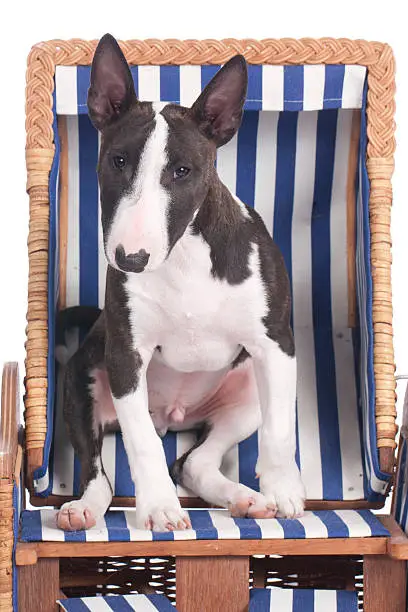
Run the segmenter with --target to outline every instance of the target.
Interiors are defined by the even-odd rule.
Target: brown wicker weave
[[[394,166],[394,59],[390,46],[380,43],[357,40],[327,39],[240,40],[163,40],[129,41],[120,43],[128,62],[132,64],[221,64],[237,53],[242,53],[251,64],[356,64],[366,66],[368,71],[367,128],[368,137],[367,166],[371,186],[370,201],[371,257],[373,284],[374,359],[376,395],[377,442],[379,450],[381,468],[389,473],[393,471],[396,428],[394,365],[392,320],[390,216],[392,197],[391,179]],[[67,41],[56,40],[35,45],[31,51],[28,61],[26,99],[27,161],[27,189],[30,199],[29,264],[25,415],[29,471],[42,464],[42,453],[46,432],[47,354],[47,280],[49,208],[48,179],[54,153],[52,122],[52,97],[55,65],[89,65],[98,41],[74,40]]]
[[[8,612],[12,610],[13,577],[12,556],[14,534],[13,529],[13,490],[15,481],[18,480],[21,466],[21,450],[18,446],[18,402],[17,398],[18,386],[17,364],[6,364],[3,372],[1,396],[0,458],[0,612]]]

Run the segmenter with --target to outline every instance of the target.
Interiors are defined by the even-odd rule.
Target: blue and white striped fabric
[[[189,516],[193,527],[189,530],[169,532],[159,532],[137,529],[135,525],[135,510],[111,510],[92,528],[86,531],[66,532],[56,528],[56,510],[43,509],[24,511],[22,516],[20,540],[25,542],[42,541],[78,542],[113,541],[162,541],[185,540],[220,540],[299,539],[377,537],[389,537],[389,532],[370,510],[347,510],[306,512],[304,516],[298,519],[264,519],[232,518],[226,510],[189,510]]]
[[[290,589],[274,587],[268,589],[252,589],[250,593],[250,599],[249,612],[358,612],[358,597],[356,592],[341,590],[295,589]]]
[[[302,111],[339,108],[353,109],[362,107],[362,95],[366,72],[365,67],[356,65],[264,66],[249,65],[248,70],[249,79],[245,110],[287,111]],[[221,66],[156,66],[133,66],[131,70],[139,99],[149,101],[165,101],[190,106],[198,96],[202,88],[214,75]],[[60,115],[87,114],[86,100],[90,77],[90,66],[70,67],[56,66],[56,112]]]
[[[172,606],[170,602],[165,596],[156,594],[148,595],[143,595],[138,594],[134,595],[115,595],[104,597],[94,597],[74,598],[59,600],[58,602],[62,609],[68,612],[129,612],[133,611],[140,612],[177,612],[176,608]]]
[[[382,500],[390,477],[380,472],[376,445],[372,343],[371,286],[369,267],[368,191],[364,164],[365,146],[364,112],[362,113],[361,170],[357,197],[356,260],[358,322],[355,328],[349,327],[348,309],[347,234],[347,193],[353,114],[365,104],[363,68],[348,66],[310,66],[298,67],[250,66],[248,100],[241,127],[237,135],[218,152],[217,168],[223,182],[244,201],[258,210],[285,257],[293,292],[292,318],[298,359],[297,436],[297,458],[310,500]],[[69,192],[66,305],[103,305],[106,267],[99,221],[99,193],[95,170],[99,144],[98,135],[84,112],[89,76],[89,67],[57,67],[55,107],[67,123]],[[50,316],[48,427],[43,465],[35,474],[36,494],[71,496],[79,493],[79,465],[67,438],[59,399],[55,400],[53,329],[54,319]],[[132,69],[140,98],[191,103],[217,70],[218,66],[143,66]],[[103,462],[116,496],[133,496],[135,492],[120,434],[106,436],[103,448]],[[222,469],[228,477],[258,490],[255,471],[258,443],[256,434],[229,452]],[[58,261],[57,244],[58,208],[56,194],[58,155],[51,189],[50,284],[50,313],[55,311],[58,287]],[[169,464],[191,447],[196,438],[193,432],[179,434],[169,433],[163,441]],[[192,494],[179,487],[181,497]]]

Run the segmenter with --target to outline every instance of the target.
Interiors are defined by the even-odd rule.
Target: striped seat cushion
[[[74,598],[59,600],[58,602],[61,608],[67,612],[106,612],[110,611],[117,612],[131,612],[132,610],[138,612],[177,612],[176,609],[165,596],[156,594],[148,595],[138,595],[125,595],[123,596],[115,595],[104,597],[94,597]]]
[[[249,93],[239,134],[218,151],[217,168],[222,180],[245,202],[258,210],[285,256],[293,293],[292,317],[298,360],[297,430],[297,458],[310,500],[382,500],[390,477],[380,472],[376,446],[374,402],[371,276],[369,270],[368,187],[364,163],[366,142],[364,112],[365,98],[365,70],[357,66],[249,66]],[[59,211],[58,192],[60,152],[59,141],[51,181],[51,219],[49,285],[50,299],[47,433],[43,465],[34,473],[36,494],[70,496],[79,494],[79,464],[70,445],[62,417],[58,368],[54,360],[54,314],[62,294],[65,305],[103,305],[106,268],[99,217],[99,195],[96,173],[99,139],[85,112],[86,93],[89,83],[90,67],[58,67],[56,79],[56,116],[65,145],[63,162],[68,178],[66,211]],[[217,70],[217,66],[140,66],[132,69],[139,98],[190,104]],[[127,497],[135,495],[121,434],[106,436],[102,452],[104,465],[116,497]],[[256,433],[229,452],[221,468],[228,477],[258,490],[258,481],[254,475],[259,441]],[[169,433],[163,441],[169,465],[197,440],[194,431],[180,434]],[[59,264],[66,260],[66,275],[59,279]],[[68,225],[58,228],[59,212]],[[180,496],[192,496],[191,492],[178,488]],[[59,253],[59,244],[66,245],[66,251]],[[79,337],[72,337],[74,347]]]
[[[358,598],[356,592],[340,590],[296,589],[285,589],[274,587],[268,589],[260,589],[256,588],[251,590],[249,612],[358,612]]]
[[[304,516],[298,519],[264,519],[232,518],[226,510],[190,510],[189,515],[192,526],[191,530],[168,532],[155,532],[135,528],[135,510],[111,510],[92,528],[86,531],[64,532],[56,527],[56,510],[44,509],[23,512],[20,539],[25,542],[42,541],[63,541],[67,542],[90,541],[149,541],[192,540],[241,539],[253,540],[266,539],[344,538],[367,537],[386,537],[390,534],[370,510],[347,510],[306,512]]]

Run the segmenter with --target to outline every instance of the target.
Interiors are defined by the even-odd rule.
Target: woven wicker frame
[[[235,54],[242,53],[249,63],[285,65],[308,64],[358,64],[368,68],[367,118],[367,166],[370,183],[371,270],[373,282],[374,364],[377,437],[381,468],[388,473],[393,471],[396,427],[391,278],[391,245],[390,224],[392,196],[391,179],[394,167],[394,94],[395,90],[393,53],[389,46],[381,43],[328,38],[324,39],[238,40],[163,40],[129,41],[119,43],[129,63],[137,65],[222,64]],[[49,174],[54,154],[52,99],[55,65],[90,65],[97,41],[75,40],[66,41],[56,40],[34,45],[28,59],[26,102],[26,132],[27,189],[30,201],[28,310],[25,407],[26,443],[30,479],[33,469],[41,465],[47,426],[46,419],[48,320],[47,301],[47,281],[49,214]]]
[[[0,612],[8,612],[12,610],[13,590],[13,570],[12,555],[14,540],[13,519],[14,521],[13,495],[14,485],[19,483],[22,459],[21,448],[18,443],[18,422],[19,412],[18,389],[18,369],[16,363],[8,363],[4,367],[1,385],[1,400],[0,439]]]

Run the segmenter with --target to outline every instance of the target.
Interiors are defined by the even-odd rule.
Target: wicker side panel
[[[33,468],[41,465],[47,425],[46,420],[47,380],[48,314],[47,306],[48,294],[48,243],[49,221],[49,175],[54,155],[53,132],[52,96],[54,84],[53,80],[55,63],[49,55],[42,53],[34,57],[31,53],[28,61],[26,95],[26,126],[27,138],[26,153],[27,175],[27,190],[30,202],[30,215],[28,244],[29,258],[28,300],[26,353],[25,404],[26,443],[29,477]]]
[[[13,578],[12,555],[14,535],[13,530],[13,484],[5,479],[0,479],[0,580],[0,612],[10,612],[13,608],[12,604],[13,590]]]
[[[395,369],[393,345],[391,267],[392,260],[391,249],[391,221],[392,187],[391,180],[394,169],[395,133],[394,115],[395,111],[395,64],[391,49],[385,46],[378,61],[368,72],[367,119],[368,147],[367,154],[367,169],[370,182],[370,197],[369,201],[371,248],[371,264],[373,283],[374,364],[377,440],[380,456],[380,466],[385,471],[391,473],[394,467],[397,428],[396,423]]]
[[[19,386],[17,363],[8,363],[4,365],[2,377],[0,408],[1,412],[0,421],[0,612],[10,612],[13,608],[13,557],[14,535],[14,516],[13,499],[14,485],[19,483],[22,457],[18,441],[18,427],[19,407],[18,390]]]

